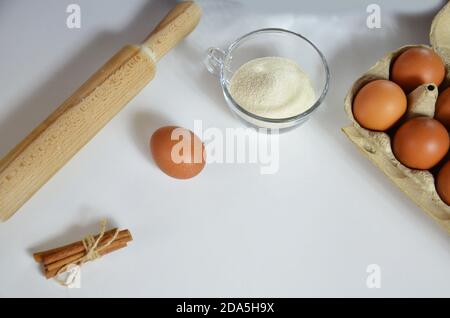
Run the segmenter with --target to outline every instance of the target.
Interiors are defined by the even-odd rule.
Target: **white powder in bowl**
[[[316,100],[314,89],[310,80],[303,70],[299,67],[297,63],[289,59],[280,57],[265,57],[255,59],[248,62],[241,66],[234,74],[230,82],[229,89],[231,95],[236,102],[244,109],[254,114],[267,118],[275,119],[286,118],[298,115],[311,107]]]

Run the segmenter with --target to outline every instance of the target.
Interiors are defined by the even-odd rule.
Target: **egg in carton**
[[[345,110],[353,125],[343,128],[343,131],[347,136],[360,150],[370,160],[406,194],[421,208],[446,230],[450,235],[450,206],[443,202],[436,191],[434,176],[430,171],[409,169],[398,161],[392,151],[390,136],[384,132],[377,132],[368,130],[360,126],[353,116],[352,105],[355,96],[363,86],[374,80],[381,79],[389,80],[392,62],[400,55],[407,50],[414,47],[424,47],[433,49],[444,61],[446,68],[446,76],[443,83],[440,87],[441,91],[450,86],[450,1],[434,18],[431,28],[430,37],[431,47],[426,45],[411,45],[403,47],[394,52],[389,53],[377,63],[365,74],[355,82],[345,99]],[[439,92],[435,84],[425,84],[412,91],[408,96],[408,108],[404,119],[419,116],[434,117],[435,107]]]

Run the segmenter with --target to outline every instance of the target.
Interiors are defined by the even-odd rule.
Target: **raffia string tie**
[[[113,243],[120,231],[117,228],[112,238],[105,243],[100,246],[98,246],[105,233],[106,229],[107,222],[104,218],[100,223],[101,231],[96,240],[93,235],[87,235],[82,241],[86,254],[73,262],[64,266],[58,270],[57,275],[55,276],[59,283],[65,286],[68,286],[72,284],[75,277],[69,281],[61,279],[57,276],[67,271],[70,267],[75,266],[81,267],[84,263],[95,260],[101,257],[100,252],[107,247]]]

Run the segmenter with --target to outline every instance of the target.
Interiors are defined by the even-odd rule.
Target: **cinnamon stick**
[[[71,248],[59,251],[55,253],[44,256],[42,264],[47,265],[75,254],[81,253],[85,253],[85,248],[82,242],[80,241],[81,244],[77,244],[76,246],[72,246]],[[98,248],[100,247],[108,242],[113,236],[116,230],[106,232],[99,242]],[[130,242],[132,239],[131,234],[128,230],[124,230],[119,232],[115,240],[118,240],[126,238]],[[98,235],[93,238],[96,239],[98,238]]]
[[[57,275],[59,270],[69,264],[79,262],[87,253],[83,241],[78,241],[67,245],[49,250],[36,253],[33,254],[34,259],[38,262],[43,263],[44,273],[47,278],[51,278]],[[106,244],[113,238],[117,230],[116,228],[109,231],[106,231],[98,243],[97,248],[101,248],[98,252],[100,256],[102,256],[127,246],[127,243],[133,240],[132,236],[129,230],[123,230],[117,233],[117,235],[109,245],[101,249]],[[100,234],[93,237],[97,240]]]
[[[80,252],[72,255],[70,255],[55,262],[48,264],[44,264],[44,267],[46,271],[50,271],[52,270],[61,268],[66,265],[74,262],[86,255],[86,249],[85,251],[83,247],[83,251]],[[102,250],[99,251],[99,255],[102,256],[104,252],[104,251],[108,251],[109,247],[114,246],[131,241],[131,237],[123,237],[125,238],[117,239],[114,241],[107,247]]]
[[[82,240],[74,243],[67,245],[63,247],[41,253],[44,254],[40,257],[42,264],[47,265],[53,263],[68,257],[74,255],[84,252],[85,250]],[[112,229],[114,230],[107,231],[102,238],[99,243],[99,247],[100,247],[111,239],[115,233],[116,229]],[[127,238],[132,241],[131,233],[127,230],[123,230],[118,233],[116,240]],[[95,239],[99,238],[97,234],[94,238]]]
[[[45,258],[52,254],[58,253],[64,250],[69,250],[73,248],[75,248],[79,246],[83,246],[83,245],[82,241],[78,241],[76,242],[52,249],[35,253],[34,252],[33,257],[37,263],[41,263],[43,260]],[[107,236],[111,237],[111,235],[113,235],[116,230],[117,229],[113,229],[104,233],[104,237]],[[97,235],[93,238],[97,239],[99,235]]]
[[[52,254],[60,251],[64,249],[67,249],[73,246],[78,244],[80,242],[74,242],[76,243],[72,243],[65,246],[63,246],[46,251],[35,253],[33,255],[34,260],[38,263],[41,263],[43,259],[46,255]]]
[[[113,243],[103,250],[98,253],[102,256],[118,250],[127,246],[127,243],[121,240],[117,241],[114,241]],[[55,277],[60,269],[61,268],[66,265],[71,263],[69,261],[68,263],[61,266],[62,267],[55,268],[51,270],[46,269],[45,274],[46,278],[49,279]]]

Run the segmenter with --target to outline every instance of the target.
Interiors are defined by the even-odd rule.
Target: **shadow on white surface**
[[[155,131],[161,127],[165,126],[172,125],[176,126],[177,124],[161,114],[149,111],[140,111],[135,113],[133,117],[133,121],[131,125],[131,134],[135,143],[136,147],[140,150],[141,154],[146,158],[154,165],[154,162],[150,150],[149,144],[150,138]]]
[[[354,145],[341,133],[341,128],[351,124],[344,111],[344,99],[352,84],[380,59],[387,53],[386,46],[393,50],[405,45],[416,44],[428,44],[430,28],[433,18],[442,7],[438,6],[432,10],[419,14],[401,14],[395,15],[393,21],[385,22],[388,26],[379,31],[366,29],[350,34],[347,41],[342,43],[334,55],[328,57],[330,64],[332,76],[330,90],[326,100],[326,106],[314,116],[313,121],[335,142],[336,150],[341,152],[348,160],[348,165],[352,166],[356,164],[362,166],[361,170],[365,172],[360,178],[369,178],[376,191],[382,191],[384,196],[390,200],[397,201],[399,205],[404,205],[405,209],[395,209],[398,213],[402,214],[407,218],[414,218],[427,227],[428,233],[432,233],[437,238],[442,239],[444,245],[448,243],[447,234],[418,207],[405,195],[390,182],[388,178],[368,160],[358,152]],[[368,45],[372,47],[374,43],[383,43],[371,50],[368,50]],[[353,78],[352,82],[347,81]]]
[[[183,41],[177,46],[182,54],[178,54],[177,58],[182,61],[185,66],[178,71],[183,73],[183,77],[191,79],[185,84],[192,86],[195,91],[204,95],[210,102],[211,107],[219,107],[225,117],[233,116],[228,107],[225,101],[220,83],[219,77],[209,73],[206,67],[203,63],[207,55],[207,50],[196,45],[191,41]],[[201,64],[200,71],[198,69]],[[195,74],[193,78],[191,76]]]
[[[104,31],[100,33],[86,45],[80,48],[78,53],[62,67],[16,105],[12,107],[14,111],[0,122],[0,158],[4,155],[25,137],[36,125],[47,117],[60,104],[111,57],[118,49],[127,44],[140,43],[151,31],[176,2],[175,0],[159,0],[157,1],[148,1],[145,6],[140,9],[138,15],[134,17],[129,25],[119,32]]]
[[[323,128],[327,131],[330,136],[340,142],[345,139],[339,133],[342,126],[350,123],[344,111],[344,99],[353,82],[346,81],[342,79],[353,79],[355,81],[388,52],[385,50],[386,44],[393,50],[405,45],[414,44],[426,44],[430,42],[428,36],[433,18],[439,10],[440,6],[434,9],[419,15],[408,15],[406,14],[396,15],[394,20],[396,22],[384,27],[380,31],[367,29],[350,34],[346,42],[343,42],[341,46],[333,56],[328,56],[332,75],[331,85],[329,93],[326,100],[327,106],[317,116]],[[377,48],[376,43],[382,43]],[[374,49],[368,50],[369,46]]]
[[[51,238],[45,240],[27,248],[28,253],[31,254],[52,249],[79,241],[86,237],[88,235],[95,235],[101,232],[100,223],[100,219],[86,223],[81,223],[75,224],[66,229],[61,230],[59,234]],[[117,222],[111,219],[107,219],[107,230],[109,230],[118,227]],[[90,209],[86,209],[88,213]]]

